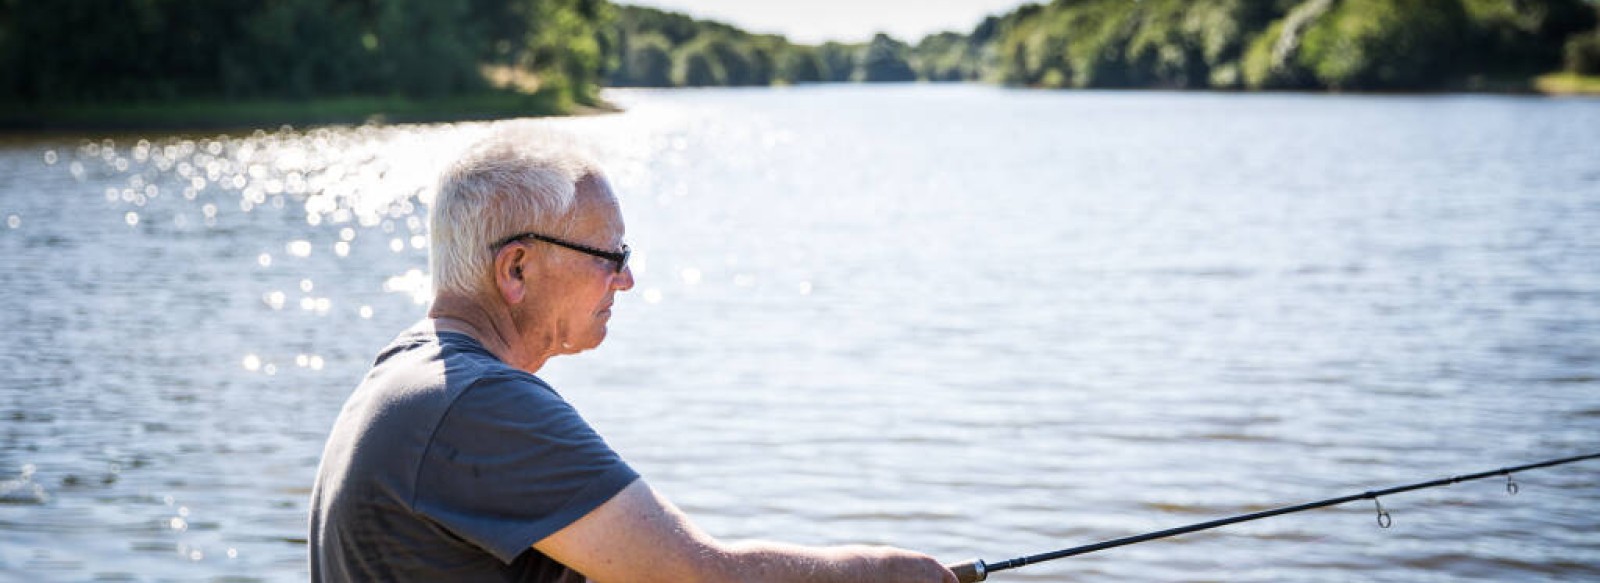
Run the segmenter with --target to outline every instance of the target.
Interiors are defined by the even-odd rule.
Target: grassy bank
[[[1600,76],[1589,76],[1570,73],[1553,73],[1538,77],[1534,81],[1535,88],[1542,93],[1554,95],[1583,95],[1600,96]]]
[[[300,126],[307,125],[460,121],[564,115],[589,111],[571,103],[555,92],[521,93],[507,92],[489,93],[423,100],[400,97],[339,97],[290,101],[278,100],[242,100],[201,99],[98,105],[76,105],[25,107],[7,106],[0,108],[0,128],[14,130],[85,130],[274,128],[286,124]]]

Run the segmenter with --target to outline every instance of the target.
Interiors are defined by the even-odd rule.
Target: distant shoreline
[[[253,130],[288,125],[298,127],[336,125],[439,123],[600,114],[621,111],[609,102],[592,107],[558,103],[544,96],[510,93],[490,93],[428,100],[393,97],[348,97],[299,100],[252,100],[234,101],[209,99],[103,105],[75,105],[0,112],[0,133],[17,134],[94,131],[124,132],[145,131]],[[1520,87],[1439,90],[1435,91],[1284,91],[1262,90],[1132,88],[1069,89],[1013,87],[1043,91],[1118,91],[1137,92],[1158,91],[1243,94],[1281,93],[1347,95],[1518,95],[1534,97],[1600,97],[1600,76],[1583,76],[1567,73],[1553,73],[1537,77]],[[892,83],[892,85],[927,84],[968,84],[1003,87],[979,82],[919,82]],[[817,83],[804,86],[851,85],[875,85],[871,83]],[[618,89],[676,90],[685,88],[614,87]]]
[[[398,97],[343,97],[290,100],[253,99],[247,100],[202,99],[116,104],[94,104],[38,107],[30,109],[9,109],[0,114],[0,132],[15,133],[90,131],[185,130],[216,130],[255,129],[285,125],[300,126],[421,123],[431,123],[580,115],[617,111],[612,105],[584,106],[563,103],[549,95],[502,92],[423,100]]]

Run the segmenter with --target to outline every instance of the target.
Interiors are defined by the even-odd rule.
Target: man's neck
[[[535,356],[515,349],[522,344],[519,331],[509,311],[501,307],[497,309],[484,302],[451,294],[438,294],[428,315],[435,331],[462,333],[475,339],[497,358],[512,366],[532,373],[542,367],[548,356]]]

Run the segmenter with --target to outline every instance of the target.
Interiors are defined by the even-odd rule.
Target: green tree
[[[793,47],[783,53],[779,60],[778,79],[791,84],[816,83],[824,80],[824,66],[814,50],[807,47]]]
[[[677,53],[673,74],[674,85],[693,87],[722,86],[727,84],[727,76],[715,54],[704,44],[687,47]]]
[[[747,52],[735,42],[728,38],[718,34],[700,35],[680,50],[685,55],[699,55],[708,60],[717,72],[715,85],[750,85],[757,84],[757,71]]]
[[[1587,34],[1573,36],[1567,43],[1565,49],[1565,67],[1567,71],[1583,75],[1600,75],[1600,31]]]
[[[1458,0],[1344,0],[1306,31],[1302,61],[1314,74],[1322,86],[1337,89],[1386,89],[1439,87],[1457,71],[1449,58],[1461,50],[1467,18]]]
[[[820,60],[824,65],[825,80],[832,82],[847,82],[855,79],[861,49],[860,45],[850,45],[833,42],[827,42],[817,47],[817,53]]]
[[[530,27],[530,35],[525,42],[528,50],[527,68],[540,74],[544,83],[561,91],[578,103],[593,104],[599,102],[599,90],[610,50],[619,43],[609,38],[604,25],[610,14],[610,6],[603,0],[540,0]]]
[[[1250,44],[1243,62],[1244,81],[1252,89],[1307,89],[1315,87],[1315,78],[1301,57],[1303,37],[1307,29],[1331,9],[1334,4],[1332,0],[1308,0],[1296,6],[1282,18],[1274,22]]]
[[[746,85],[764,86],[772,84],[776,78],[777,66],[775,54],[780,50],[771,42],[766,42],[759,39],[744,45],[741,52],[749,64],[750,72]]]
[[[611,5],[603,0],[465,0],[446,3],[420,0],[57,0],[50,1],[0,0],[0,100],[27,104],[118,102],[183,98],[300,98],[343,95],[401,95],[428,97],[487,91],[480,66],[495,65],[542,77],[573,101],[593,100],[606,60],[616,60],[616,43],[605,35]]]
[[[429,98],[481,89],[485,86],[477,68],[477,52],[468,35],[468,14],[463,4],[430,0],[386,0],[381,4],[374,32],[381,64],[379,74],[394,91],[408,96]]]
[[[669,41],[658,33],[647,33],[630,39],[625,60],[624,73],[621,84],[633,86],[654,87],[668,87],[672,85],[672,75],[673,63]]]
[[[12,0],[3,10],[0,54],[10,85],[9,100],[26,103],[101,102],[168,98],[197,92],[216,93],[218,56],[228,43],[243,35],[243,21],[256,7],[256,2],[237,2],[216,8],[201,0],[126,0],[112,3],[92,0],[64,0],[49,2]]]
[[[365,75],[373,64],[372,53],[362,44],[363,32],[358,7],[350,3],[331,3],[324,0],[285,0],[266,4],[245,23],[245,38],[239,40],[242,47],[225,47],[222,54],[224,92],[233,95],[270,95],[303,99],[321,95],[344,95],[371,88],[375,83]]]
[[[1596,24],[1596,4],[1577,0],[1461,0],[1471,25],[1468,31],[1470,45],[1462,56],[1477,65],[1482,73],[1493,76],[1523,76],[1540,74],[1561,66],[1565,39],[1593,29]]]
[[[622,6],[617,8],[615,20],[608,27],[625,54],[629,54],[640,38],[656,38],[665,40],[674,62],[673,80],[676,84],[692,78],[696,85],[769,85],[780,76],[781,59],[792,47],[785,38],[772,35],[754,35],[721,22],[693,19],[683,15],[649,8]],[[611,69],[609,80],[616,85],[644,85],[633,72],[628,71],[629,63],[625,60]],[[690,60],[689,55],[699,55]]]
[[[1046,5],[1027,4],[1007,14],[986,18],[967,37],[967,58],[977,63],[982,79],[1045,87],[1235,87],[1309,89],[1425,89],[1451,86],[1463,79],[1497,71],[1526,76],[1558,67],[1564,39],[1594,28],[1596,3],[1579,0],[1167,0],[1057,0]],[[915,63],[925,79],[949,76],[952,37],[934,36],[919,43]],[[1504,60],[1516,67],[1493,65]]]
[[[877,33],[870,42],[862,56],[858,80],[866,82],[896,82],[916,80],[916,74],[908,62],[909,48],[906,44],[882,33]]]
[[[977,56],[966,36],[951,31],[926,36],[912,50],[912,63],[920,78],[931,81],[957,81],[976,80],[978,76]]]

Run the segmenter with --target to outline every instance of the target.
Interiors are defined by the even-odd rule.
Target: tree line
[[[607,26],[612,6],[603,0],[0,0],[0,103],[31,105],[65,103],[93,104],[186,99],[306,99],[318,97],[371,95],[434,98],[521,87],[578,103],[595,103],[609,53]]]
[[[1523,90],[1538,75],[1559,70],[1600,76],[1600,3],[1590,0],[1057,0],[1047,4],[1029,4],[985,19],[967,33],[945,32],[925,36],[915,46],[881,34],[864,44],[795,45],[780,36],[751,34],[728,25],[648,8],[619,6],[612,26],[620,58],[606,77],[611,85],[655,87],[865,81],[974,81],[1051,88],[1281,89],[1310,90]]]
[[[499,91],[541,93],[567,103],[594,104],[602,86],[752,86],[830,82],[975,81],[1052,88],[1169,88],[1347,90],[1518,89],[1534,76],[1558,70],[1600,76],[1600,2],[1589,0],[1056,0],[987,17],[970,31],[932,34],[913,45],[880,33],[868,42],[807,45],[677,13],[591,0],[0,0],[0,105],[86,104],[183,99],[309,99],[333,96],[394,96],[425,99]]]
[[[620,56],[606,78],[611,85],[652,87],[753,86],[829,82],[857,82],[914,81],[919,77],[910,62],[910,46],[887,35],[879,34],[867,43],[849,44],[830,42],[815,46],[794,44],[779,35],[753,34],[720,22],[694,19],[683,14],[643,7],[618,6],[611,26]]]
[[[1043,87],[1121,87],[1332,90],[1516,89],[1538,75],[1561,69],[1596,74],[1597,4],[1586,0],[1141,0],[1057,0],[1047,5],[1026,5],[1010,13],[986,20],[969,35],[955,35],[936,45],[925,39],[918,57],[926,78],[955,77]]]

